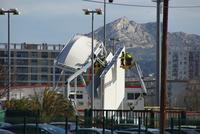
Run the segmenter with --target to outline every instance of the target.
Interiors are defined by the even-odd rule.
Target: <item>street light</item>
[[[2,8],[0,8],[0,15],[5,15],[7,12],[8,16],[8,46],[7,44],[8,50],[8,64],[7,62],[8,66],[8,85],[7,96],[7,100],[10,100],[10,88],[11,74],[10,59],[10,14],[17,15],[19,15],[20,14],[18,10],[17,9],[13,9],[5,10]]]
[[[106,48],[106,0],[104,0],[104,45]],[[109,3],[112,3],[113,1],[114,0],[109,0]]]
[[[83,9],[83,10],[85,14],[85,15],[89,15],[92,14],[92,40],[91,51],[91,55],[92,69],[92,76],[91,91],[91,109],[94,109],[94,46],[93,48],[94,44],[94,31],[93,27],[94,23],[93,25],[94,21],[94,14],[100,15],[102,14],[102,10],[100,9],[91,10],[87,9]]]

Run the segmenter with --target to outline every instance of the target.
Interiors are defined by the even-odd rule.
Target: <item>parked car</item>
[[[4,129],[0,129],[0,134],[16,134],[12,132]]]
[[[181,128],[181,130],[184,129],[182,130],[187,129],[187,131],[189,131],[188,129],[193,129],[191,130],[190,131],[195,131],[199,133],[200,133],[200,127],[199,126],[189,125],[182,125]]]
[[[149,128],[146,130],[146,128],[141,128],[140,132],[141,134],[145,133],[146,134],[147,133],[147,134],[160,134],[160,132],[159,129],[156,129],[156,128]],[[124,129],[124,131],[139,132],[139,129],[138,128],[129,128],[129,129]],[[169,132],[166,132],[166,134],[170,134]],[[148,131],[146,132],[146,131]]]
[[[78,131],[78,134],[103,134],[103,129],[101,128],[80,128],[76,131]],[[114,132],[112,133],[111,130],[105,129],[105,134],[117,134]],[[72,134],[77,134],[75,132]]]
[[[129,124],[131,123],[128,124],[124,123],[126,124],[122,123],[120,124],[118,124],[114,126],[114,130],[122,130],[132,128],[138,128],[138,124]],[[141,128],[145,128],[142,124]]]
[[[68,122],[68,130],[71,132],[75,131],[76,127],[76,123],[74,122]],[[51,122],[50,124],[61,128],[65,129],[65,122]],[[78,124],[77,128],[80,128]]]
[[[4,122],[0,122],[0,128],[7,126],[11,126],[12,124]]]
[[[172,130],[168,128],[168,129],[165,130],[170,133],[171,134],[171,133],[176,134],[180,134],[178,133],[185,134],[200,134],[199,132],[195,131],[195,129],[192,129],[182,128],[179,130],[178,128],[174,128],[172,133]],[[179,133],[179,131],[180,131],[180,132]]]
[[[200,133],[200,129],[199,128],[195,128],[194,130],[199,133]]]
[[[139,132],[127,131],[122,130],[118,130],[114,132],[117,134],[138,134]],[[139,133],[141,134],[145,134],[145,132],[141,132]]]
[[[18,124],[10,126],[9,126],[2,128],[8,130],[17,134],[23,134],[25,130],[27,134],[36,134],[38,132],[40,134],[65,134],[65,130],[61,128],[51,125],[47,124],[38,124],[38,126],[35,125],[37,124],[26,124],[24,127],[24,124]],[[71,134],[69,131],[68,134]]]

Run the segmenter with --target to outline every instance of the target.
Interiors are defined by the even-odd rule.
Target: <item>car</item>
[[[147,134],[160,134],[160,132],[159,129],[156,129],[156,128],[147,128],[147,130],[146,130],[146,128],[142,128],[140,129],[140,133],[142,133],[142,134],[145,133],[146,134],[147,133]],[[128,129],[124,129],[124,131],[139,132],[139,129],[138,128],[128,128]],[[166,134],[170,134],[169,132],[165,132]],[[147,132],[146,132],[147,131]]]
[[[68,122],[68,130],[71,132],[76,130],[76,123],[74,122]],[[65,129],[65,122],[52,122],[50,123],[49,124],[62,128]],[[77,127],[78,128],[80,128],[78,124]]]
[[[117,134],[138,134],[139,132],[128,131],[118,130],[114,132]],[[145,134],[145,132],[141,132],[140,134]]]
[[[178,128],[175,128],[172,130],[170,128],[166,129],[167,132],[169,132],[170,134],[173,133],[173,134],[179,134],[180,132],[181,134],[200,134],[199,132],[195,131],[195,129],[181,128],[180,130]],[[172,132],[173,131],[173,132]]]
[[[4,122],[0,122],[0,128],[2,128],[6,126],[11,126],[12,124]]]
[[[103,134],[103,129],[101,128],[80,128],[76,131],[78,131],[78,134]],[[111,132],[111,130],[105,129],[105,134],[117,134],[115,132]],[[72,134],[77,134],[75,132]]]
[[[16,134],[12,132],[4,129],[0,129],[0,134]]]
[[[65,134],[65,130],[61,128],[51,125],[47,124],[38,124],[38,126],[35,124],[26,124],[24,127],[24,124],[18,124],[14,125],[5,127],[2,128],[8,130],[17,134],[21,134],[25,132],[29,134],[37,134],[35,133],[44,134]],[[71,134],[69,131],[68,134]]]
[[[114,126],[114,130],[122,130],[132,128],[138,128],[138,124],[124,124],[120,123],[122,124],[118,124]],[[141,127],[141,128],[145,128],[142,124]]]
[[[200,133],[200,129],[199,128],[195,128],[194,130],[199,133]]]

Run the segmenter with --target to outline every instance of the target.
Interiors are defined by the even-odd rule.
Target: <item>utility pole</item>
[[[156,97],[155,104],[158,106],[160,106],[160,96],[161,80],[161,24],[160,20],[161,10],[161,5],[163,2],[163,0],[152,0],[152,1],[157,3],[157,10],[156,14],[157,18],[156,20],[157,20],[156,26],[157,24],[156,35]]]
[[[167,42],[168,25],[168,6],[169,0],[164,0],[163,11],[163,28],[162,45],[162,49],[161,66],[161,100],[160,105],[161,103],[160,108],[160,134],[165,134],[165,128],[166,112],[166,103],[167,95],[166,97],[167,81],[167,45],[168,47]]]

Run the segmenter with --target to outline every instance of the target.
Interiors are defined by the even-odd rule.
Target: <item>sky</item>
[[[68,42],[74,35],[78,33],[82,33],[82,34],[91,32],[91,16],[87,16],[83,13],[82,9],[87,8],[93,10],[97,8],[103,8],[103,4],[99,3],[89,2],[81,0],[0,0],[0,8],[8,9],[12,8],[16,8],[20,11],[20,15],[15,16],[11,14],[11,43],[38,43],[59,44],[63,44]],[[170,0],[169,5],[178,7],[183,6],[199,6],[198,8],[169,8],[169,32],[184,32],[192,34],[196,34],[200,35],[200,26],[199,28],[200,21],[200,0]],[[108,23],[125,16],[130,20],[132,20],[138,23],[156,22],[156,7],[136,7],[122,6],[110,4],[107,4],[106,9],[106,23]],[[7,43],[7,15],[0,15],[0,43]],[[114,0],[114,3],[118,3],[139,5],[156,6],[156,3],[149,0]],[[94,30],[102,26],[103,26],[104,19],[103,15],[95,15],[94,20]],[[99,1],[104,1],[102,0],[96,0]]]

